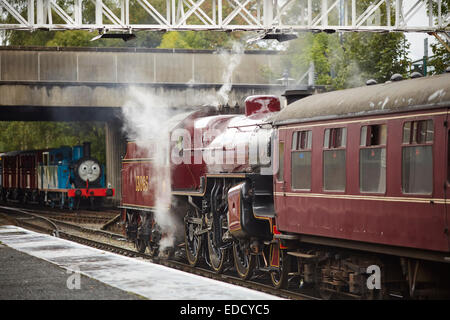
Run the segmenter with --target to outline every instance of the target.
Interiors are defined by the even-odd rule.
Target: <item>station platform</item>
[[[24,229],[19,227],[6,225],[0,227],[0,299],[38,299],[83,300],[87,299],[124,300],[144,299],[159,300],[271,300],[280,298],[268,294],[187,273],[149,262],[142,259],[131,258],[100,250],[62,239]]]

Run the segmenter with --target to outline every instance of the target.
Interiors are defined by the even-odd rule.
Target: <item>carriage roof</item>
[[[311,121],[380,114],[413,110],[428,109],[450,106],[450,74],[444,74],[433,76],[399,81],[336,91],[314,95],[307,97],[290,104],[279,112],[273,119],[274,125],[280,125]]]

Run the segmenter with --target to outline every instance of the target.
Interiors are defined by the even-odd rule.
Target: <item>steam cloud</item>
[[[151,171],[149,179],[149,188],[154,191],[155,201],[155,220],[161,229],[163,236],[160,245],[160,252],[173,245],[178,227],[175,220],[170,213],[171,197],[170,170],[167,157],[169,146],[169,133],[166,123],[170,116],[170,109],[166,100],[159,97],[135,88],[131,88],[129,94],[130,98],[125,104],[122,109],[124,117],[124,128],[129,138],[136,141],[138,147],[147,153],[143,156],[147,158],[151,158],[156,169]]]
[[[240,63],[242,56],[244,52],[244,48],[242,44],[238,42],[234,42],[231,53],[225,52],[220,53],[223,64],[227,66],[227,67],[222,77],[223,84],[218,93],[219,100],[219,104],[226,105],[229,101],[229,94],[231,90],[232,84],[232,79],[233,73],[235,69]]]
[[[153,171],[148,185],[155,191],[155,219],[161,230],[163,237],[160,243],[160,253],[166,248],[173,246],[177,235],[182,230],[182,226],[177,225],[175,217],[171,214],[170,209],[172,201],[171,197],[170,168],[169,164],[170,146],[169,129],[167,125],[168,120],[176,114],[172,107],[183,107],[182,102],[176,100],[170,96],[158,96],[132,86],[128,93],[128,98],[122,109],[124,124],[124,130],[130,140],[135,140],[138,147],[146,151],[145,157],[152,159],[154,164],[158,169]],[[189,106],[202,105],[218,106],[228,104],[231,89],[233,72],[240,62],[243,52],[243,45],[239,43],[234,43],[231,53],[223,51],[218,52],[223,63],[226,68],[222,78],[223,84],[216,95],[197,96]]]

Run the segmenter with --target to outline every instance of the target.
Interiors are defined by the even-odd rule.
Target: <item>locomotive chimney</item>
[[[225,114],[229,114],[230,112],[230,107],[228,103],[227,104],[223,106],[223,113]]]
[[[246,98],[245,103],[245,113],[247,117],[254,114],[260,114],[265,113],[276,112],[280,111],[281,107],[280,101],[277,96],[269,95],[262,95],[260,96],[256,95],[254,96],[250,96]]]
[[[91,143],[89,142],[84,142],[83,145],[83,156],[86,157],[90,157],[91,155]]]
[[[240,112],[240,107],[237,101],[234,107],[234,112],[235,114],[239,114]]]

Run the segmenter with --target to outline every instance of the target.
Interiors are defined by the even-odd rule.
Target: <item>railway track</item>
[[[317,297],[297,291],[275,289],[271,285],[258,281],[245,281],[236,276],[232,275],[231,272],[220,274],[215,273],[205,267],[193,267],[183,262],[173,259],[166,259],[152,256],[145,253],[140,253],[135,250],[133,245],[126,241],[122,235],[108,231],[90,228],[65,221],[56,218],[34,213],[34,210],[0,206],[0,215],[14,224],[31,230],[45,233],[82,244],[130,257],[134,257],[143,258],[152,262],[172,268],[209,278],[248,288],[281,297],[286,299],[301,300],[317,300]]]
[[[120,221],[120,210],[111,210],[94,212],[87,210],[68,211],[55,208],[37,208],[24,205],[18,206],[9,204],[6,208],[23,210],[34,213],[47,218],[57,220],[68,222],[72,222],[78,225],[94,226],[99,225],[101,230],[109,230],[117,233],[121,233],[121,227],[116,223]]]

